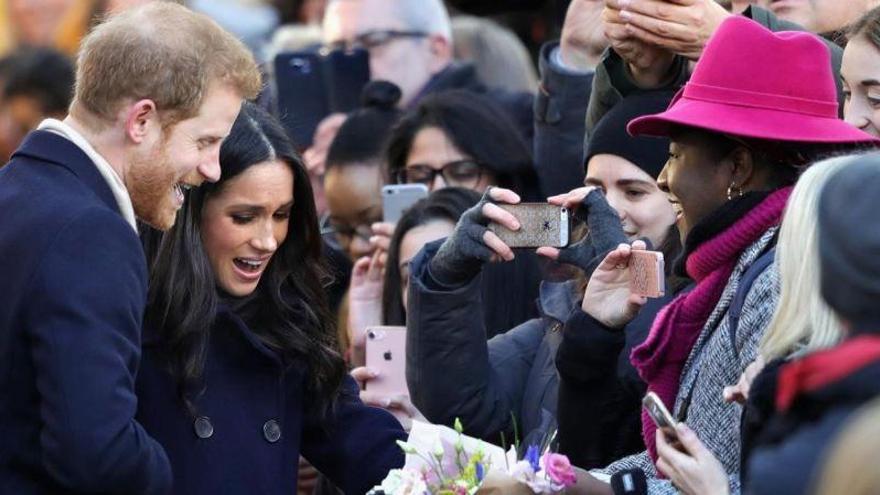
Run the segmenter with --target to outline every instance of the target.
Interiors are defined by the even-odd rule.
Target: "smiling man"
[[[162,494],[171,492],[171,472],[165,453],[134,419],[137,403],[133,386],[140,359],[141,324],[146,301],[147,267],[137,233],[136,218],[160,230],[172,226],[187,189],[219,178],[218,148],[237,117],[243,98],[253,98],[262,84],[252,56],[241,43],[207,18],[170,2],[155,2],[110,18],[84,38],[78,57],[74,99],[65,120],[48,119],[27,137],[0,174],[0,211],[4,211],[0,241],[0,381],[0,494],[92,493]]]

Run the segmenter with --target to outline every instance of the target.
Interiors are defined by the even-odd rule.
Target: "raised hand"
[[[617,19],[625,25],[626,32],[640,41],[661,47],[673,53],[681,55],[695,61],[699,59],[705,46],[720,24],[732,14],[727,11],[715,0],[607,0],[610,9],[617,13]]]
[[[568,8],[562,30],[560,42],[560,53],[562,60],[566,66],[583,71],[589,70],[598,65],[601,55],[608,43],[602,30],[602,20],[603,0],[572,0]]]
[[[729,493],[729,487],[728,476],[722,465],[710,450],[702,443],[695,433],[683,423],[679,423],[676,427],[676,435],[682,450],[673,446],[659,428],[656,433],[656,442],[658,454],[657,468],[671,480],[676,488],[686,495],[700,495],[704,494],[725,495]]]
[[[604,325],[610,328],[622,328],[632,320],[646,302],[646,298],[632,293],[629,286],[630,282],[629,259],[633,250],[645,250],[646,246],[644,242],[639,240],[630,245],[622,244],[608,254],[599,266],[594,270],[586,288],[582,306],[583,311],[590,315]]]
[[[382,294],[385,262],[387,258],[387,253],[377,249],[372,256],[366,256],[358,259],[353,268],[348,295],[348,331],[352,349],[352,364],[359,365],[364,364],[365,340],[365,332],[368,327],[382,325]]]
[[[618,0],[605,0],[606,6],[603,12],[604,32],[613,50],[624,60],[635,83],[641,88],[648,89],[659,87],[669,78],[669,73],[674,61],[674,53],[656,44],[650,43],[636,37],[634,28],[620,17],[620,11],[616,7]]]
[[[618,214],[607,202],[601,190],[593,186],[585,186],[566,193],[548,198],[549,203],[568,208],[578,220],[588,225],[589,229],[589,235],[577,243],[562,249],[558,249],[550,247],[542,247],[537,250],[538,254],[579,268],[589,274],[607,253],[616,248],[619,244],[627,242]]]
[[[465,212],[459,220],[453,232],[442,245],[430,263],[429,267],[432,274],[440,283],[451,285],[456,285],[468,282],[476,275],[485,262],[502,260],[509,261],[514,260],[514,252],[497,235],[486,228],[491,221],[500,224],[512,230],[518,230],[521,225],[515,216],[499,207],[496,202],[511,204],[520,203],[520,197],[512,191],[506,189],[491,187],[484,194],[482,198],[476,205]]]

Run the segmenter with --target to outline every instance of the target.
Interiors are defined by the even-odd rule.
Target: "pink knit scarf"
[[[658,313],[646,340],[632,350],[631,361],[650,390],[657,394],[671,411],[679,389],[681,376],[685,363],[705,324],[718,302],[738,260],[742,253],[772,227],[779,225],[787,201],[793,188],[787,187],[774,192],[723,232],[700,245],[686,259],[686,272],[697,284],[692,290],[678,296]],[[655,439],[656,425],[643,409],[642,414],[643,436],[647,449],[653,460],[657,459]]]

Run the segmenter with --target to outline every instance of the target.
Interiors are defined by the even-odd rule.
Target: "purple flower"
[[[540,453],[538,448],[535,444],[528,447],[525,456],[524,460],[528,461],[534,471],[536,472],[540,470],[540,463],[539,465]]]
[[[476,477],[478,482],[482,482],[485,476],[483,464],[478,462],[475,465],[475,471]]]

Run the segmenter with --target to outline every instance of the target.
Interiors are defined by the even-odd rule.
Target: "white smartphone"
[[[382,191],[383,213],[383,221],[388,223],[395,224],[399,221],[403,214],[418,201],[427,197],[429,193],[427,186],[423,184],[393,184],[383,186]]]

